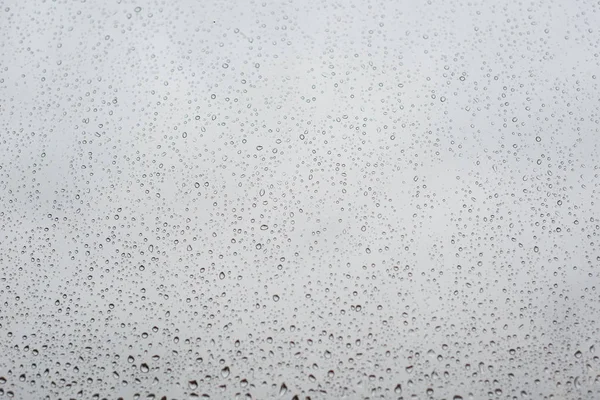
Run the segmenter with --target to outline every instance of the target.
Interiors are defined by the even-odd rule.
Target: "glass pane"
[[[499,399],[600,399],[600,344],[599,85],[600,5],[597,1],[528,2],[280,1],[7,1],[0,9],[0,398],[29,399]]]

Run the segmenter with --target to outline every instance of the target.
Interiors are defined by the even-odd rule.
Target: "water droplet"
[[[223,378],[227,378],[230,374],[230,370],[229,367],[224,367],[221,371],[221,375]]]
[[[282,383],[280,387],[279,394],[280,397],[285,395],[287,393],[288,389],[284,382]]]

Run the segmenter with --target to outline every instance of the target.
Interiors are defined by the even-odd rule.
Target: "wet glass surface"
[[[419,1],[218,1],[27,1],[4,1],[0,13],[0,398],[25,399],[515,399],[600,399],[600,284],[599,207],[600,3],[593,1]]]

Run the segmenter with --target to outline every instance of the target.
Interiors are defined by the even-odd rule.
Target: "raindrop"
[[[221,371],[221,375],[223,378],[227,378],[230,374],[230,370],[229,367],[224,367]]]
[[[284,382],[282,383],[279,390],[279,395],[280,397],[285,395],[287,393],[288,389]]]

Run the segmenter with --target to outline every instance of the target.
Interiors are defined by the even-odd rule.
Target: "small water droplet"
[[[224,367],[221,371],[221,375],[223,378],[227,378],[230,374],[230,370],[229,367]]]

